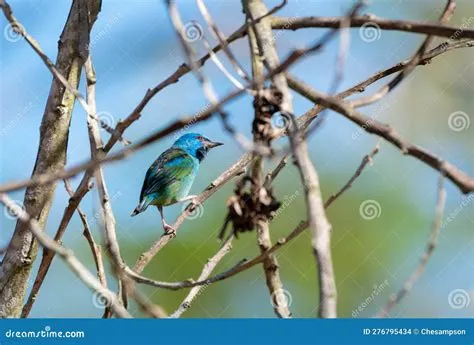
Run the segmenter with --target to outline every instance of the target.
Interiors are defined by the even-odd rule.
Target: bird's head
[[[212,141],[206,137],[200,134],[194,133],[189,133],[184,135],[177,139],[173,145],[175,147],[182,149],[200,161],[205,158],[206,155],[210,149],[223,145],[222,143]]]

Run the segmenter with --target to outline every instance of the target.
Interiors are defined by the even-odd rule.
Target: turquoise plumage
[[[146,210],[148,206],[152,205],[157,207],[162,218],[162,223],[166,233],[175,231],[164,219],[162,208],[172,204],[189,200],[193,201],[196,195],[187,196],[198,172],[200,163],[205,157],[210,149],[222,145],[221,143],[214,142],[199,134],[193,133],[182,135],[172,146],[172,147],[162,153],[149,168],[146,174],[140,195],[140,202],[131,215],[134,216]]]

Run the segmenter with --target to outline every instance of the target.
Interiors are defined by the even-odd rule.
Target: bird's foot
[[[179,200],[179,202],[184,202],[189,201],[192,203],[190,204],[198,205],[199,203],[198,199],[198,195],[188,195],[188,196],[184,198]]]
[[[174,236],[176,235],[176,229],[170,225],[166,223],[163,223],[164,233],[165,235],[169,235]]]
[[[193,196],[190,200],[190,204],[192,208],[193,206],[193,208],[200,205],[201,203],[197,195],[195,196]]]

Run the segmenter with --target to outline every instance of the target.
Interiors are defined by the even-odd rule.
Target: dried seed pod
[[[258,193],[256,198],[252,198],[252,195],[250,191],[253,182],[247,175],[237,183],[235,193],[227,202],[228,212],[225,223],[219,234],[220,240],[224,237],[226,229],[229,223],[231,223],[234,235],[238,237],[238,233],[252,231],[256,226],[258,221],[268,221],[273,217],[277,209],[280,207],[281,203],[275,199],[271,189],[261,188]]]

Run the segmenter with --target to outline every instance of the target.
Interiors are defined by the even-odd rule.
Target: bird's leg
[[[191,209],[193,209],[197,206],[201,204],[200,200],[199,202],[199,197],[196,195],[188,195],[188,196],[182,199],[178,200],[178,202],[182,202],[190,200],[191,202]]]
[[[190,195],[186,197],[179,200],[177,201],[180,202],[191,201],[191,205],[192,204],[196,206],[200,204],[199,200],[198,199],[198,195]]]
[[[162,225],[164,229],[165,234],[170,235],[174,234],[176,233],[176,229],[175,229],[170,225],[166,222],[163,214],[163,210],[161,206],[159,206],[157,207],[160,213],[162,221]]]

